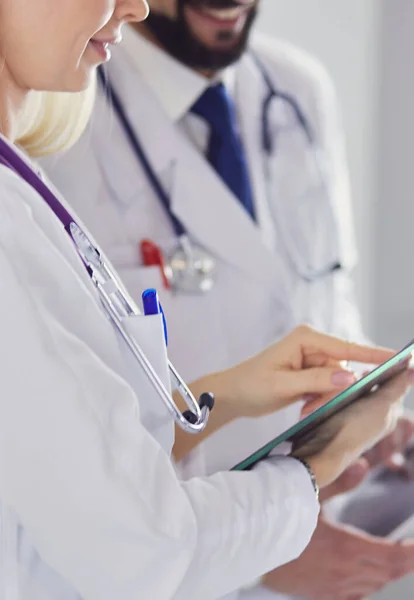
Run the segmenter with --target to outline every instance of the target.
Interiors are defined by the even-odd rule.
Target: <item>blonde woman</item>
[[[318,515],[317,488],[333,481],[356,457],[391,428],[411,376],[407,373],[348,412],[347,419],[337,420],[325,444],[305,456],[270,459],[250,473],[225,473],[180,482],[170,460],[173,423],[167,421],[140,378],[134,378],[127,350],[105,312],[66,227],[65,218],[77,221],[16,146],[17,142],[36,155],[70,144],[81,132],[87,118],[95,68],[110,57],[109,44],[119,42],[123,23],[146,18],[147,4],[139,0],[0,0],[0,371],[2,386],[0,401],[0,600],[60,600],[213,599],[296,557],[307,546]],[[376,363],[389,358],[390,352],[345,343],[301,327],[277,345],[233,370],[206,377],[192,385],[195,392],[210,390],[217,396],[209,431],[238,416],[267,414],[307,393],[332,394],[353,378],[341,368],[341,359]],[[154,414],[168,425],[168,436],[149,425]],[[159,327],[153,320],[146,341],[149,345],[159,337]],[[162,342],[155,357],[162,359],[165,352]]]

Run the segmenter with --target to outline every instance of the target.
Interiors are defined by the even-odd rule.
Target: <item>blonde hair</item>
[[[51,92],[31,92],[28,98],[19,123],[19,129],[15,141],[33,157],[45,156],[65,149],[74,144],[80,137],[85,129],[92,111],[95,95],[96,83],[92,83],[85,91],[77,93]]]

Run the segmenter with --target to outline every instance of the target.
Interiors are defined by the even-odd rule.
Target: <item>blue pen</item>
[[[161,314],[162,316],[164,331],[165,342],[168,346],[168,335],[166,321],[164,313],[161,304],[160,304],[157,291],[153,288],[149,288],[142,293],[142,299],[144,314],[148,316],[148,315],[152,315]]]

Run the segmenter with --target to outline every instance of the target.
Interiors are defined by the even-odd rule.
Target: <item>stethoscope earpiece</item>
[[[214,407],[215,401],[215,399],[214,394],[210,393],[211,392],[206,392],[201,395],[199,401],[199,405],[201,410],[205,405],[211,412]]]
[[[197,294],[209,292],[213,287],[216,280],[217,268],[217,264],[213,256],[202,247],[190,240],[188,234],[179,235],[179,244],[166,261],[166,267],[168,270],[171,286],[174,291],[191,294]]]
[[[213,393],[206,392],[201,395],[199,399],[199,403],[200,411],[202,412],[205,407],[210,413],[214,407],[215,399]],[[188,411],[183,412],[183,416],[189,423],[194,425],[198,420],[197,415],[190,410],[186,410]]]

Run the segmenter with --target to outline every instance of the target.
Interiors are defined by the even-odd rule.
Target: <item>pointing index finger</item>
[[[389,349],[360,344],[341,339],[313,331],[314,335],[316,332],[318,350],[324,352],[329,358],[341,361],[358,362],[370,364],[380,364],[390,359],[396,354],[395,351]]]

